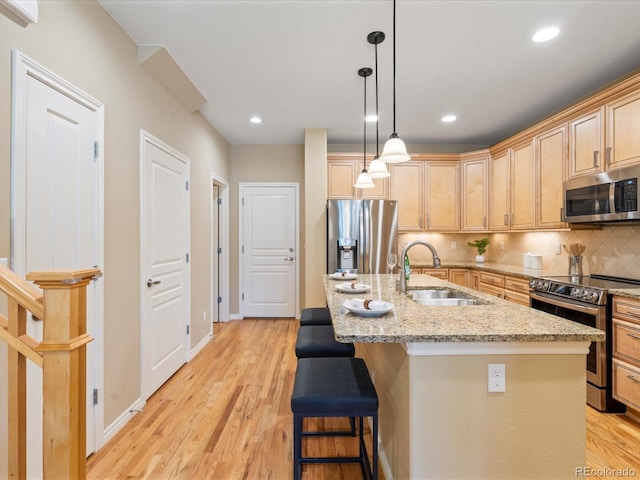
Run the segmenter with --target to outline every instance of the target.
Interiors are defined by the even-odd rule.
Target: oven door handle
[[[556,306],[570,309],[595,316],[597,316],[599,308],[595,307],[591,307],[579,305],[573,303],[560,301],[553,298],[547,296],[543,296],[531,291],[529,294],[530,298],[534,299]]]

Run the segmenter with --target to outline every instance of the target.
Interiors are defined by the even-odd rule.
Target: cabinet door
[[[475,290],[479,290],[480,286],[480,273],[478,270],[472,269],[469,272],[469,280],[468,287]]]
[[[606,106],[607,114],[607,146],[606,150],[607,168],[613,168],[640,163],[640,91],[623,98]]]
[[[532,141],[512,149],[511,164],[511,204],[510,227],[512,230],[533,229],[535,225],[535,195],[535,168]]]
[[[374,188],[362,189],[357,189],[358,197],[364,199],[386,199],[387,197],[388,182],[387,178],[375,178],[372,179],[375,186]],[[363,167],[363,162],[359,160],[358,165],[357,173],[359,174]],[[368,166],[372,158],[367,161]]]
[[[358,163],[356,160],[342,160],[338,161],[328,161],[328,199],[344,199],[355,198],[355,189],[353,186],[357,178],[358,170],[357,171]]]
[[[563,204],[562,185],[566,177],[567,141],[567,125],[557,128],[536,137],[536,165],[537,169],[536,182],[536,197],[538,209],[536,215],[536,228],[545,229],[563,228],[567,226],[561,220]]]
[[[450,268],[449,271],[449,276],[448,281],[452,283],[466,287],[469,286],[469,270],[465,268],[457,269],[459,268]]]
[[[460,231],[460,198],[459,175],[460,167],[458,161],[429,161],[426,165],[426,213],[427,219],[426,230],[439,231]]]
[[[436,278],[444,280],[448,280],[449,276],[449,269],[445,268],[422,268],[420,273],[424,274],[429,275]]]
[[[569,127],[570,131],[569,146],[569,177],[572,178],[587,174],[600,172],[604,170],[604,161],[602,158],[602,148],[604,144],[604,131],[602,123],[603,113],[603,107],[584,116],[570,122]]]
[[[398,231],[419,231],[422,229],[423,207],[423,170],[424,162],[420,161],[411,161],[403,163],[395,164],[390,164],[390,190],[391,199],[398,201]]]
[[[462,203],[461,227],[462,231],[487,231],[488,183],[488,156],[480,159],[467,160],[461,161],[462,177],[462,185],[461,189]]]
[[[490,229],[495,231],[508,230],[509,226],[509,219],[508,219],[510,207],[509,202],[510,195],[509,188],[509,151],[490,159],[490,221]]]

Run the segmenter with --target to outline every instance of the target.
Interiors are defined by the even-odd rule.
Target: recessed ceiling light
[[[550,40],[556,37],[559,33],[559,28],[555,27],[547,27],[539,30],[533,35],[532,40],[535,42],[545,42]]]
[[[450,114],[442,117],[441,121],[445,123],[447,123],[454,122],[457,118],[455,115],[451,114]]]
[[[377,120],[377,116],[374,114],[370,114],[365,117],[365,121],[368,122],[375,122]]]
[[[254,116],[250,118],[250,122],[256,124],[258,124],[262,122],[262,120],[261,118],[257,116]]]

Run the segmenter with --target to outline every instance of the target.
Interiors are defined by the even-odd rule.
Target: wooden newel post
[[[71,272],[36,272],[28,274],[27,278],[43,289],[44,311],[43,340],[36,349],[43,354],[43,473],[45,479],[86,479],[86,346],[93,338],[86,333],[86,286],[101,272],[97,269]]]

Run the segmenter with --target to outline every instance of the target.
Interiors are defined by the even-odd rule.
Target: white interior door
[[[143,307],[141,337],[143,393],[146,399],[187,361],[189,352],[190,284],[189,254],[190,244],[189,159],[146,132],[141,132],[142,153],[141,258],[143,263],[141,271]]]
[[[296,317],[298,290],[297,284],[298,246],[297,236],[298,222],[298,193],[297,184],[279,185],[266,184],[262,185],[247,184],[241,185],[242,219],[242,243],[241,248],[243,268],[243,283],[241,296],[243,317]]]
[[[102,136],[103,106],[78,91],[19,53],[14,51],[14,153],[12,169],[14,182],[12,205],[14,224],[12,232],[12,267],[21,276],[33,271],[77,270],[95,267],[101,268],[103,256],[102,246],[103,218],[103,171],[101,150],[98,146]],[[95,340],[87,345],[87,455],[99,448],[102,434],[101,408],[93,405],[93,389],[98,387],[102,366],[97,353],[101,351],[103,281],[99,278],[87,287],[87,331]],[[28,444],[35,445],[42,444],[42,371],[30,363],[28,373]],[[42,450],[32,447],[28,452],[28,476],[39,477],[42,471]],[[38,340],[42,340],[42,322],[28,319],[28,332]]]

